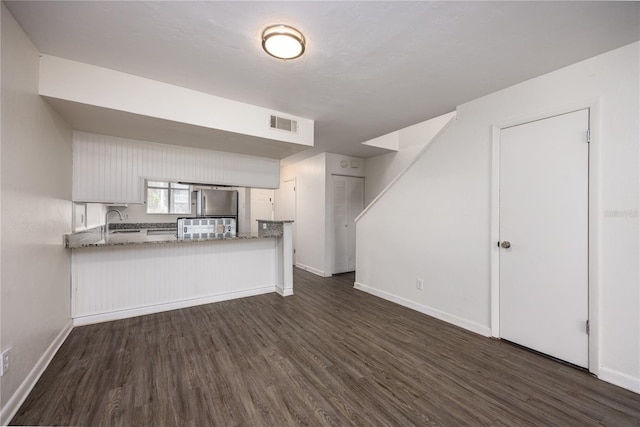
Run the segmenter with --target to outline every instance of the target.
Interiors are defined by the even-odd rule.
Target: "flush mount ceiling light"
[[[305,52],[305,39],[302,33],[292,27],[281,24],[268,26],[262,33],[262,47],[268,54],[276,58],[285,60],[298,58]]]

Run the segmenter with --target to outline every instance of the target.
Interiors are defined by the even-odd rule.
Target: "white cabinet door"
[[[87,225],[86,208],[86,204],[82,203],[73,203],[73,209],[74,207],[73,216],[73,230],[74,232],[86,229]]]
[[[143,189],[144,185],[142,160],[140,152],[134,144],[126,144],[126,140],[100,135],[93,135],[81,133],[75,133],[73,144],[73,200],[85,202],[132,203],[140,203],[144,201]]]
[[[144,203],[144,179],[164,181],[204,183],[242,187],[256,187],[274,189],[279,186],[279,160],[273,159],[200,149],[160,144],[75,131],[73,142],[73,202]]]
[[[589,122],[589,110],[583,110],[501,130],[500,139],[500,260],[500,334],[503,338],[582,367],[588,367],[588,337],[586,330],[588,311],[588,168],[589,146],[586,139]]]

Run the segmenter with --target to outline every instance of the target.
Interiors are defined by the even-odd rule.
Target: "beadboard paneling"
[[[198,243],[131,246],[119,247],[74,249],[73,254],[73,318],[123,311],[229,294],[235,294],[267,287],[275,288],[278,279],[276,274],[277,262],[276,239],[253,239]]]
[[[145,178],[239,186],[244,187],[277,188],[279,181],[279,161],[273,159],[148,142],[75,131],[73,138],[73,200],[79,202],[105,202],[142,203],[144,199],[143,187]]]

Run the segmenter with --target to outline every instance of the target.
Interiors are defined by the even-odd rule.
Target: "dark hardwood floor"
[[[23,425],[163,425],[220,426],[357,425],[432,426],[485,425],[640,426],[640,396],[596,379],[591,375],[504,342],[482,337],[397,305],[353,289],[353,273],[324,279],[296,269],[294,273],[294,296],[285,298],[271,294],[82,327],[74,329],[12,422]]]

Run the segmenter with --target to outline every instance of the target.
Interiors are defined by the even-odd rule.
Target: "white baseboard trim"
[[[297,263],[295,266],[302,269],[322,277],[330,277],[331,275],[326,276],[328,275],[322,270],[320,270],[310,266],[308,266],[304,264]]]
[[[219,302],[234,299],[260,295],[268,293],[276,292],[276,286],[267,286],[258,288],[215,295],[153,305],[90,315],[80,316],[73,319],[73,326],[81,326],[110,321],[157,313],[195,306]]]
[[[599,379],[628,390],[640,394],[640,378],[635,377],[604,367],[600,367],[599,370],[598,377]]]
[[[409,308],[438,319],[470,331],[487,337],[491,336],[491,328],[471,321],[415,302],[366,285],[359,282],[354,282],[354,288]]]
[[[10,398],[5,406],[0,409],[0,425],[4,426],[8,425],[26,399],[41,376],[59,349],[66,339],[73,327],[70,319],[42,355],[15,392]]]
[[[284,297],[293,295],[293,289],[289,289],[285,290],[283,288],[277,287],[276,288],[276,292],[280,295]]]

